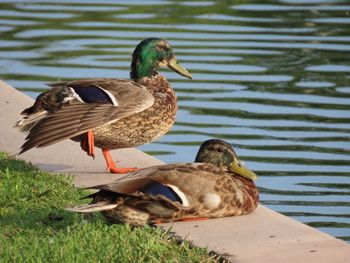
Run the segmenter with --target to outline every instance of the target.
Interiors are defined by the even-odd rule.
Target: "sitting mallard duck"
[[[50,84],[52,88],[38,96],[33,106],[20,113],[24,116],[15,125],[22,131],[29,131],[26,141],[21,148],[22,153],[34,147],[44,147],[69,138],[81,142],[81,148],[94,158],[94,145],[101,148],[107,164],[107,168],[113,173],[126,173],[136,168],[118,168],[112,159],[109,150],[122,148],[135,147],[156,140],[170,130],[174,123],[177,109],[177,98],[165,77],[161,75],[155,70],[159,67],[167,67],[186,77],[191,78],[191,74],[178,63],[174,55],[172,47],[165,40],[154,38],[148,38],[139,43],[133,53],[130,74],[132,81],[120,79],[88,79]]]
[[[221,140],[213,139],[205,142],[201,145],[194,163],[167,164],[145,168],[129,174],[111,183],[92,187],[89,189],[100,189],[100,191],[89,196],[94,199],[90,205],[80,205],[66,210],[77,212],[90,212],[101,211],[110,223],[124,222],[134,226],[140,226],[147,224],[176,221],[196,220],[201,219],[235,216],[251,213],[257,206],[259,195],[253,180],[257,178],[256,174],[244,167],[237,157],[231,145]]]

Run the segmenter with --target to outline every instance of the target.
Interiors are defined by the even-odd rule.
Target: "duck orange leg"
[[[94,133],[90,130],[87,131],[87,132],[81,135],[81,140],[80,144],[82,149],[90,156],[94,158],[95,157],[94,150]]]
[[[103,148],[102,151],[104,157],[107,165],[107,168],[105,168],[111,172],[111,173],[122,174],[128,173],[139,169],[137,168],[118,168],[112,158],[110,154],[110,153],[109,149]]]
[[[154,221],[153,219],[151,223],[154,225],[161,224],[165,222],[160,219],[155,219]]]

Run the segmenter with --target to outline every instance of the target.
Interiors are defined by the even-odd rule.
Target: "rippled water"
[[[142,1],[129,0],[124,5],[112,0],[92,1],[33,1],[0,0],[0,77],[33,97],[46,88],[44,83],[75,78],[104,77],[119,77],[128,78],[131,51],[140,40],[149,36],[165,38],[174,46],[178,58],[193,74],[193,80],[189,81],[169,71],[163,71],[172,83],[179,97],[180,107],[176,124],[172,131],[158,142],[140,148],[167,162],[189,161],[193,159],[198,145],[204,140],[214,137],[222,138],[234,144],[241,158],[260,175],[259,185],[262,203],[273,209],[345,240],[350,240],[350,110],[350,5],[348,1],[324,0],[294,0],[266,1],[262,4],[246,1]]]

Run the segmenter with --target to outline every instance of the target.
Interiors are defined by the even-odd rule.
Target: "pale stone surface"
[[[189,222],[181,222],[163,225],[166,229],[170,227],[178,235],[185,239],[192,241],[194,245],[206,247],[211,250],[224,255],[233,262],[315,262],[319,263],[326,262],[334,263],[343,262],[350,262],[350,245],[344,242],[260,205],[252,215],[203,221]],[[104,172],[105,164],[102,156],[97,149],[95,161],[84,154],[77,143],[70,141],[65,141],[55,145],[40,149],[33,149],[17,157],[32,162],[44,170],[59,173],[68,173],[74,175],[74,184],[81,187],[108,182],[120,176]],[[24,140],[25,136],[16,130],[13,125],[19,118],[21,111],[33,103],[31,99],[0,80],[0,151],[5,151],[13,154],[17,154]],[[144,167],[162,163],[162,162],[135,149],[124,149],[111,152],[113,157],[122,166],[131,166]]]
[[[278,263],[285,262],[315,262],[319,263],[324,262],[350,262],[350,248],[349,244],[328,235],[308,226],[273,211],[261,205],[260,204],[256,211],[250,215],[195,222],[178,222],[170,224],[166,224],[165,227],[170,227],[178,235],[194,241],[195,246],[206,246],[211,250],[221,253],[232,262],[274,262]]]

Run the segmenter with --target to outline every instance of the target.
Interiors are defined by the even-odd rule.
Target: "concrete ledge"
[[[169,224],[164,224],[163,227],[169,228],[182,238],[192,241],[194,245],[205,247],[221,255],[233,262],[313,262],[319,263],[324,262],[350,262],[350,245],[345,242],[273,211],[261,205],[252,215],[193,222],[180,222]],[[101,154],[97,152],[95,161],[82,152],[78,144],[70,141],[66,141],[43,149],[34,149],[22,155],[16,157],[31,162],[46,171],[58,173],[68,173],[74,175],[74,184],[80,187],[109,182],[120,176],[103,172],[105,165]],[[24,140],[25,136],[12,127],[18,119],[22,110],[32,104],[33,100],[0,80],[0,150],[13,154],[17,154]],[[112,156],[123,166],[133,166],[144,167],[163,163],[162,162],[135,149],[125,149],[112,151]]]

